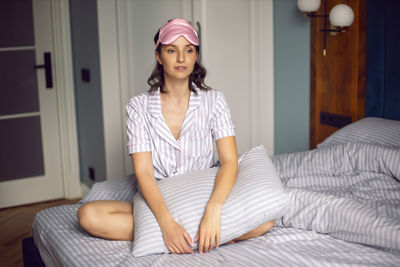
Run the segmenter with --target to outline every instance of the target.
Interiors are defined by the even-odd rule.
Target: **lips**
[[[178,66],[173,68],[176,70],[179,71],[184,71],[188,68],[184,66]]]

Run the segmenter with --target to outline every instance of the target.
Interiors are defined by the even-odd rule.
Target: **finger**
[[[210,240],[210,242],[209,251],[213,249],[215,245],[215,239],[216,239],[215,235],[211,235]]]
[[[190,247],[194,247],[193,246],[192,240],[189,234],[185,231],[184,234],[183,233],[185,239],[188,245],[189,243]]]
[[[203,253],[204,237],[203,236],[199,236],[198,240],[199,239],[198,249],[200,253]]]
[[[182,254],[186,252],[184,246],[183,245],[179,243],[179,244],[176,245],[176,246],[178,249],[179,254]]]
[[[181,248],[182,253],[191,253],[192,251],[189,247],[184,237],[183,237],[179,239],[179,245],[178,243],[180,250]]]
[[[176,254],[176,251],[173,246],[170,245],[168,246],[167,247],[171,253]]]
[[[217,243],[216,242],[216,247],[217,249],[220,245],[220,233],[218,232],[216,237]]]
[[[210,243],[210,237],[208,236],[206,236],[204,244],[204,251],[207,252],[209,251]]]
[[[185,250],[182,244],[181,243],[177,243],[179,244],[176,244],[176,246],[178,249],[178,253],[181,254],[185,253]]]
[[[193,248],[192,241],[189,235],[190,234],[185,233],[187,234],[184,234],[184,240],[183,240],[185,247],[185,251],[188,253],[193,253]]]
[[[183,247],[185,253],[189,253],[189,254],[193,253],[193,251],[186,243],[186,241]]]
[[[181,246],[184,251],[184,253],[192,253],[193,251],[187,244],[185,240],[182,240],[183,244]]]
[[[199,239],[199,234],[196,234],[196,236],[194,242],[197,243]]]

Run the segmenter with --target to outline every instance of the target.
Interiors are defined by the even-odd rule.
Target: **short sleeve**
[[[133,108],[131,102],[128,102],[126,106],[126,113],[127,141],[127,146],[129,154],[140,152],[144,152],[151,151],[151,144],[149,135],[142,118],[138,112],[138,111]]]
[[[231,136],[235,136],[235,128],[232,121],[230,111],[224,96],[221,91],[217,91],[217,94],[213,111],[211,123],[211,130],[214,141],[224,137]]]

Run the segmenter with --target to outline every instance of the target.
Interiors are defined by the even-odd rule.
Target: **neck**
[[[164,83],[163,89],[167,92],[165,96],[174,98],[181,99],[187,98],[190,93],[189,85],[189,81],[188,79],[182,80],[176,80],[172,81],[168,79],[166,79]]]

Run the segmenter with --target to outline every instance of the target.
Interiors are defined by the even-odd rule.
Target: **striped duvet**
[[[400,148],[360,143],[348,143],[315,150],[310,152],[298,153],[282,156],[276,156],[273,160],[282,181],[291,198],[290,210],[276,225],[283,227],[291,227],[314,231],[347,241],[360,243],[400,252]]]
[[[79,227],[75,213],[81,204],[61,206],[44,210],[36,215],[32,230],[35,242],[45,263],[49,266],[339,266],[400,266],[400,166],[400,148],[391,148],[375,145],[350,143],[342,145],[336,145],[305,152],[274,156],[272,160],[291,199],[291,209],[276,224],[272,231],[261,237],[229,245],[225,245],[207,254],[179,255],[164,254],[135,258],[131,255],[132,241],[110,241],[92,237]]]

